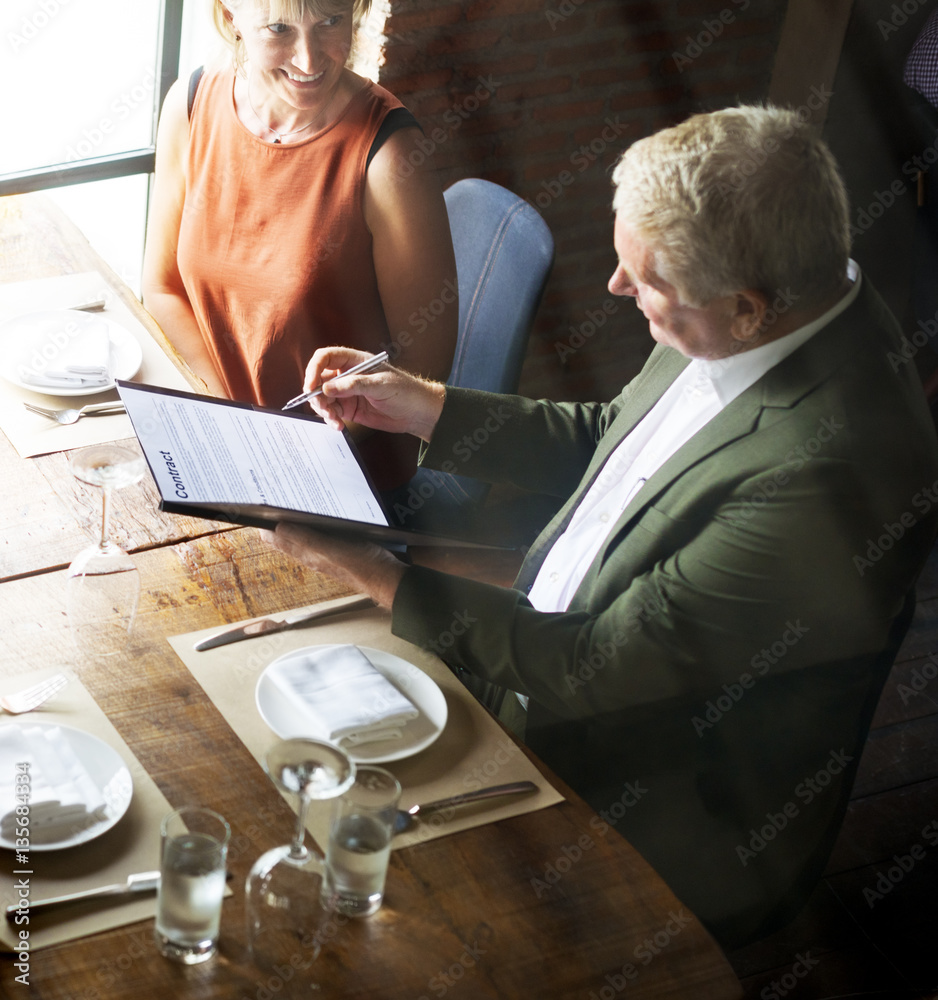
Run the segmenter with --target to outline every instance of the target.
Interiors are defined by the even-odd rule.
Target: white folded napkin
[[[46,349],[41,357],[48,360],[48,367],[40,367],[35,359],[31,367],[21,366],[19,372],[20,379],[27,384],[48,387],[74,388],[108,385],[112,380],[110,372],[111,358],[111,346],[107,324],[98,319],[76,328],[75,321],[69,321],[62,330],[53,332],[46,340]]]
[[[28,797],[29,840],[33,843],[50,843],[64,840],[106,818],[106,805],[102,792],[75,753],[66,734],[58,726],[0,725],[0,836],[9,841],[15,840],[15,828],[21,824],[23,813],[17,814],[16,809]],[[29,776],[29,784],[16,782],[16,774]]]
[[[279,689],[293,701],[300,700],[304,710],[309,713],[329,740],[338,744],[350,746],[387,740],[403,739],[403,728],[410,721],[419,717],[419,713],[410,700],[379,672],[356,645],[337,645],[306,656],[293,657],[271,668],[270,676]]]

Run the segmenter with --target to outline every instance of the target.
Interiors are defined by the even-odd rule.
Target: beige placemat
[[[0,724],[49,722],[80,729],[101,739],[120,754],[132,776],[134,794],[127,812],[109,831],[84,844],[57,851],[30,851],[27,865],[18,864],[14,851],[0,848],[3,877],[0,887],[0,908],[19,901],[16,881],[28,879],[30,898],[34,900],[125,881],[129,874],[159,869],[160,820],[172,808],[80,681],[66,670],[71,678],[70,684],[40,709],[20,717],[5,716]],[[91,902],[72,905],[58,915],[32,913],[28,927],[16,927],[0,917],[0,947],[9,952],[21,929],[29,929],[29,951],[104,931],[155,916],[155,892],[137,897],[131,897],[97,908]],[[4,682],[12,690],[24,688],[58,670],[50,669],[22,675]],[[13,875],[26,869],[29,875]]]
[[[31,312],[70,307],[103,296],[107,306],[102,314],[135,336],[142,348],[143,360],[135,381],[189,391],[190,386],[146,330],[98,272],[84,272],[31,281],[0,284],[0,324]],[[26,410],[23,401],[54,409],[70,407],[78,408],[86,404],[119,399],[116,390],[80,396],[55,396],[26,389],[0,378],[0,426],[22,458],[133,437],[133,431],[129,418],[124,414],[86,417],[71,425],[60,425],[49,419]]]
[[[259,762],[277,738],[264,722],[255,703],[255,689],[262,672],[277,656],[307,646],[345,642],[386,651],[411,663],[432,678],[444,693],[448,708],[447,724],[436,741],[412,757],[380,764],[395,774],[403,787],[402,808],[479,788],[527,779],[539,785],[536,793],[462,807],[431,816],[394,840],[395,849],[555,804],[564,800],[523,753],[521,749],[436,656],[390,634],[390,614],[376,609],[360,610],[264,637],[254,638],[198,653],[193,647],[198,640],[223,630],[216,628],[169,638],[170,644],[245,745]],[[313,807],[308,828],[319,845],[325,845],[330,809]],[[346,599],[322,603],[322,607],[342,604]]]

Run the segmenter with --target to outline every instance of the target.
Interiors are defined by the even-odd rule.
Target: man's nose
[[[637,297],[638,292],[637,288],[628,275],[621,266],[618,266],[613,273],[608,282],[607,287],[611,294],[618,296],[624,296]]]

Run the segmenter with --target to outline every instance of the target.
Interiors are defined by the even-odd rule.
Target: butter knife
[[[405,832],[418,820],[429,814],[465,804],[511,795],[528,794],[538,791],[538,787],[534,782],[526,780],[471,791],[423,804],[417,804],[405,810],[397,810],[393,826],[395,834]]]
[[[103,296],[79,303],[68,307],[74,310],[89,312],[97,312],[104,311],[106,307],[106,300]]]
[[[315,608],[306,612],[288,614],[281,620],[266,618],[216,634],[201,640],[194,645],[195,651],[203,651],[245,639],[279,632],[319,619],[362,608],[376,606],[371,598],[362,596],[342,604],[324,608]]]
[[[155,891],[159,887],[160,877],[159,870],[129,875],[126,882],[71,893],[39,900],[29,900],[28,908],[30,915],[74,902],[106,897]],[[5,914],[8,921],[12,920],[21,909],[19,903],[6,906]]]

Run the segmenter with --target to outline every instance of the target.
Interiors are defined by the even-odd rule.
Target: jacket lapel
[[[618,409],[608,428],[601,439],[578,487],[535,541],[528,553],[516,579],[515,586],[525,591],[532,585],[543,559],[557,538],[565,530],[574,511],[602,468],[611,453],[643,418],[689,362],[688,358],[669,348],[656,347],[642,371],[610,406]]]
[[[619,408],[598,445],[575,496],[576,503],[588,489],[612,452],[649,412],[682,371],[686,368],[691,360],[672,349],[657,346],[643,370],[611,405]]]
[[[847,311],[772,369],[730,403],[704,427],[680,448],[654,473],[622,512],[583,582],[587,584],[595,572],[601,568],[608,552],[623,531],[628,529],[667,488],[709,456],[762,427],[792,407],[824,380],[841,364],[851,345],[852,324],[848,318],[859,305],[860,298]],[[623,435],[609,445],[606,455],[622,440]],[[813,428],[816,414],[811,413],[809,420]]]
[[[667,460],[647,481],[625,507],[580,586],[588,586],[591,577],[602,568],[608,552],[616,547],[622,532],[627,531],[637,521],[665,490],[706,458],[757,429],[764,409],[761,388],[751,387],[716,416]]]
[[[769,410],[788,410],[835,370],[850,350],[857,309],[865,312],[870,306],[863,286],[857,300],[849,309],[735,399],[663,464],[624,509],[584,582],[584,586],[601,566],[610,547],[670,485],[710,455],[757,429],[769,418]],[[516,586],[526,591],[533,582],[543,559],[555,540],[565,529],[575,509],[598,475],[609,456],[653,406],[690,360],[673,349],[659,347],[653,351],[645,368],[612,405],[619,409],[599,444],[580,485],[532,546],[517,578]]]

